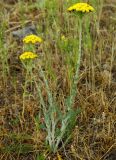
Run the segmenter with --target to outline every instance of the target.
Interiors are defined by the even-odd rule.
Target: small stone
[[[23,39],[24,37],[28,35],[33,34],[37,35],[36,28],[34,25],[30,25],[32,26],[27,26],[23,28],[16,31],[13,31],[12,33],[13,37],[15,37],[19,39]]]

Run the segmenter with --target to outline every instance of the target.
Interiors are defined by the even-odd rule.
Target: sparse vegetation
[[[82,32],[81,61],[77,61],[79,58],[80,46],[81,44],[79,40],[80,32],[79,26],[80,26],[79,20],[76,15],[68,13],[67,8],[78,2],[75,0],[18,0],[0,1],[1,14],[0,12],[0,102],[0,159],[3,160],[86,160],[115,160],[116,158],[116,101],[116,63],[115,65],[116,55],[116,4],[115,0],[89,0],[89,4],[95,8],[95,12],[83,17]],[[42,38],[42,43],[30,44],[24,44],[23,39],[29,32]],[[36,54],[36,59],[26,60],[20,58],[22,52],[31,53],[31,57]],[[74,75],[77,70],[77,76]],[[87,2],[86,0],[82,2]]]

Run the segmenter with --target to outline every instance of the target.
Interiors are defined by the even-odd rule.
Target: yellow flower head
[[[33,59],[38,57],[38,55],[32,52],[25,52],[21,54],[19,58],[20,58],[20,60]]]
[[[67,9],[69,12],[73,12],[74,11],[83,13],[90,12],[94,11],[94,8],[88,4],[86,3],[77,3],[73,5]]]
[[[43,40],[39,37],[33,34],[29,35],[27,35],[23,40],[24,43],[33,43],[34,44],[38,42],[41,43],[42,41]]]
[[[62,34],[61,39],[62,41],[66,41],[68,39],[63,35]]]
[[[58,160],[63,160],[60,154],[58,152],[57,155]]]

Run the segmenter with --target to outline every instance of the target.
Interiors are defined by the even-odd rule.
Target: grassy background
[[[70,93],[71,80],[74,70],[77,48],[78,50],[78,20],[71,14],[67,13],[67,7],[78,1],[74,0],[22,0],[17,1],[13,0],[6,0],[0,3],[0,74],[0,153],[0,160],[43,160],[56,159],[60,160],[56,154],[50,153],[48,146],[45,143],[45,130],[40,128],[43,123],[43,118],[39,119],[39,114],[41,109],[35,89],[28,88],[29,96],[26,101],[25,120],[21,118],[22,108],[22,103],[23,85],[25,77],[25,71],[19,59],[19,55],[23,52],[23,44],[21,39],[17,39],[12,36],[12,31],[22,28],[31,24],[36,24],[38,35],[44,39],[44,43],[37,49],[40,54],[40,62],[46,71],[51,89],[56,97],[60,108],[63,108],[64,98]],[[95,7],[96,12],[86,16],[83,23],[82,58],[80,70],[80,76],[78,84],[78,93],[76,98],[74,108],[81,108],[81,112],[77,118],[76,126],[70,137],[71,137],[66,147],[59,149],[59,153],[63,160],[115,160],[116,156],[116,152],[115,131],[116,125],[115,121],[116,117],[116,62],[115,64],[116,57],[116,4],[115,0],[89,0],[89,3]],[[46,98],[46,92],[43,85],[43,97]],[[63,35],[65,39],[62,38]]]

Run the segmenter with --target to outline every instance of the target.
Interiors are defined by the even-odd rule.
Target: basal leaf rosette
[[[26,35],[28,36],[24,37],[23,42],[27,44],[30,43],[34,44],[38,43],[42,43],[43,40],[41,40],[43,39],[38,36],[33,34],[29,34],[31,35]]]

